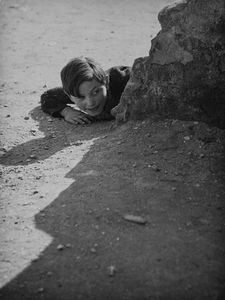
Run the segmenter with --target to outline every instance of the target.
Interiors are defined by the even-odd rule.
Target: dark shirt
[[[118,105],[121,95],[130,77],[131,68],[126,66],[119,66],[117,67],[113,67],[106,71],[109,77],[109,85],[107,93],[107,100],[103,110],[101,114],[93,118],[96,120],[110,120],[114,118],[111,114],[111,109]],[[57,87],[46,91],[46,92],[41,95],[41,107],[43,111],[55,117],[61,117],[60,112],[62,110],[69,104],[74,104],[70,99],[68,95],[64,93],[63,88]]]

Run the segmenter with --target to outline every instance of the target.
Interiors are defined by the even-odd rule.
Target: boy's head
[[[106,74],[99,64],[90,58],[83,57],[79,57],[73,59],[68,62],[66,66],[62,69],[61,73],[61,77],[62,85],[64,90],[69,96],[72,101],[82,110],[90,115],[95,116],[101,113],[104,107],[107,97],[107,76]]]

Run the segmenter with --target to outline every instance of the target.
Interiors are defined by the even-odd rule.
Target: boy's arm
[[[74,124],[86,124],[90,123],[94,121],[94,118],[86,114],[67,105],[68,104],[73,104],[73,103],[70,99],[64,92],[62,88],[54,88],[47,91],[41,95],[41,107],[43,111],[53,116],[54,117],[62,117],[68,122]]]
[[[67,107],[67,104],[71,104],[73,103],[70,99],[64,92],[62,88],[58,87],[59,88],[55,88],[48,90],[41,95],[41,107],[43,111],[53,116],[54,117],[62,117],[62,116],[60,112]]]
[[[117,67],[112,67],[112,68],[108,70],[109,78],[109,86],[110,90],[112,93],[116,98],[120,98],[122,93],[124,90],[127,83],[130,78],[131,72],[131,67],[125,66],[115,66]]]
[[[72,108],[73,107],[67,106],[62,111],[61,109],[60,114],[65,120],[66,121],[73,124],[89,124],[96,120],[95,119],[95,118],[88,115],[83,112]]]
[[[104,115],[106,112],[107,114],[107,119],[112,119],[114,118],[111,113],[111,111],[114,107],[118,105],[122,94],[129,79],[130,79],[131,71],[131,67],[125,66],[115,66],[117,67],[113,67],[106,71],[109,77],[109,98],[104,108]],[[106,119],[106,118],[105,114],[102,119]],[[98,117],[98,118],[102,118],[102,114]]]

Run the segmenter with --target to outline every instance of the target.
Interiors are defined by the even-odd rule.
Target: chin
[[[97,116],[102,113],[104,106],[105,105],[99,105],[98,109],[94,110],[86,110],[86,113],[89,114],[89,115],[94,117]]]
[[[92,111],[88,111],[85,113],[89,114],[89,115],[94,117],[99,115],[100,113],[101,115],[102,110],[102,109],[94,112]]]

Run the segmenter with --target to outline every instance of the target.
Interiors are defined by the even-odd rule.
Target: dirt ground
[[[114,122],[103,122],[82,126],[75,126],[58,119],[53,119],[40,111],[39,100],[42,91],[60,85],[59,72],[66,62],[74,56],[84,55],[93,57],[101,63],[105,69],[115,65],[132,65],[135,58],[147,55],[152,39],[159,30],[157,14],[160,9],[173,1],[159,0],[83,0],[51,0],[1,0],[0,5],[0,25],[1,53],[0,68],[1,126],[0,145],[1,179],[0,226],[1,239],[0,266],[0,299],[81,300],[118,300],[195,299],[222,300],[225,296],[225,248],[224,237],[225,227],[224,210],[225,190],[224,131],[199,122],[174,120],[165,120],[155,117],[144,120],[130,121],[114,129]]]

